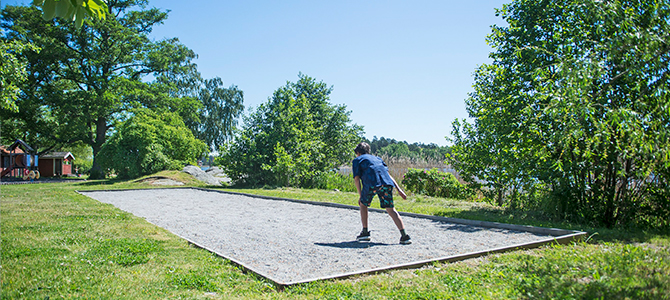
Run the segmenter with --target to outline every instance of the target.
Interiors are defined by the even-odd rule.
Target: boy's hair
[[[365,142],[362,142],[358,144],[354,150],[355,153],[364,154],[370,154],[370,146],[369,144]]]

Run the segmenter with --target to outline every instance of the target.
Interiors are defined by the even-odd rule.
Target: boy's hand
[[[401,197],[405,200],[406,200],[406,197],[407,199],[405,192],[400,189],[398,189],[398,192]]]
[[[393,181],[394,185],[398,191],[398,193],[405,201],[406,199],[406,194],[404,192],[397,183],[393,177],[389,175],[390,176],[392,181]]]

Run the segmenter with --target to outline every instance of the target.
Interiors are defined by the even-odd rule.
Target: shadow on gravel
[[[443,221],[432,221],[439,225],[436,226],[438,227],[448,231],[449,230],[454,230],[466,233],[471,233],[478,232],[486,229],[485,228],[467,225],[450,223],[447,223]]]
[[[357,249],[370,248],[376,246],[389,246],[392,244],[381,243],[369,242],[347,241],[349,242],[327,243],[313,243],[318,246],[322,246],[338,248],[344,248]]]

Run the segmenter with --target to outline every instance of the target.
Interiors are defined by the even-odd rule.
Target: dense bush
[[[442,172],[435,168],[427,171],[419,169],[408,169],[407,173],[404,176],[402,183],[407,190],[418,194],[422,194],[435,197],[462,199],[468,198],[469,194],[467,187],[458,182],[454,174]]]
[[[557,218],[608,226],[643,224],[662,227],[667,226],[670,215],[667,205],[670,162],[670,68],[670,51],[668,33],[670,29],[670,6],[667,1],[623,1],[573,0],[547,1],[515,0],[498,11],[506,26],[494,26],[487,42],[495,49],[491,54],[492,62],[481,66],[474,72],[473,91],[465,102],[470,119],[454,121],[451,152],[447,160],[467,182],[481,186],[482,193],[490,192],[494,202],[502,206],[528,207],[527,199],[538,199],[530,194],[536,193],[545,199],[543,205]]]
[[[106,169],[117,174],[118,178],[133,178],[154,173],[162,170],[173,169],[180,169],[187,163],[196,164],[197,159],[207,152],[207,146],[201,141],[195,138],[179,116],[174,113],[157,114],[149,110],[141,110],[128,120],[119,125],[114,135],[104,144],[100,153],[101,165]]]
[[[337,190],[345,192],[357,192],[353,179],[351,175],[344,175],[334,171],[330,172],[323,172],[316,176],[316,184],[315,188],[331,190],[337,189]]]
[[[257,186],[288,186],[312,188],[317,186],[317,177],[322,173],[350,162],[353,157],[353,148],[360,139],[361,127],[351,123],[349,113],[344,105],[333,105],[328,101],[332,88],[300,73],[298,82],[294,83],[290,82],[276,90],[268,102],[262,104],[246,118],[243,127],[228,144],[220,149],[221,155],[217,161],[235,183]]]

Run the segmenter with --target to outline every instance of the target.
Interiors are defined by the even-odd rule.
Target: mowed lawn
[[[78,194],[74,190],[144,188],[152,188],[149,184],[133,181],[90,181],[84,182],[13,185],[1,185],[1,299],[341,299],[670,299],[670,233],[661,231],[591,228],[576,224],[551,222],[532,215],[507,212],[485,204],[417,196],[396,202],[400,211],[519,224],[589,231],[589,240],[566,245],[553,245],[531,250],[510,252],[448,264],[435,264],[419,269],[394,271],[339,280],[322,281],[281,288],[262,278],[242,270],[233,264],[204,250],[194,247],[163,229],[114,207]],[[283,189],[229,190],[233,191],[307,200],[356,204],[356,194],[321,190]],[[177,174],[170,174],[191,185],[198,185]]]

